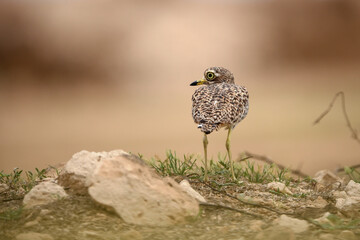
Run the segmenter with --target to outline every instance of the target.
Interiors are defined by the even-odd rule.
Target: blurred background
[[[332,111],[316,127],[311,124],[327,107],[336,92],[345,91],[348,114],[354,128],[360,128],[360,2],[356,0],[292,0],[244,0],[208,1],[204,0],[108,1],[47,1],[43,0],[29,1],[0,1],[0,170],[11,171],[14,167],[29,170],[68,161],[74,153],[81,150],[104,151],[119,149],[143,154],[146,159],[156,155],[163,157],[168,149],[175,150],[178,155],[193,153],[203,155],[202,134],[193,122],[191,115],[191,97],[196,87],[189,87],[190,83],[202,77],[204,69],[211,66],[223,66],[232,71],[238,84],[246,86],[250,94],[250,110],[247,118],[236,127],[232,137],[232,150],[235,158],[245,150],[270,157],[277,162],[292,168],[299,168],[310,175],[321,169],[331,169],[360,162],[360,145],[353,140],[342,113],[340,102],[336,102]],[[209,135],[209,154],[215,158],[219,152],[225,154],[226,131],[220,130]]]

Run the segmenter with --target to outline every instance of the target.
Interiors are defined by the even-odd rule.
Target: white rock
[[[293,194],[286,186],[284,183],[278,182],[272,182],[267,184],[267,189],[269,189],[282,192],[283,193],[291,195]]]
[[[179,185],[187,194],[195,199],[199,202],[202,203],[206,203],[206,202],[205,198],[201,195],[195,190],[193,189],[188,181],[188,180],[185,179],[181,181]]]
[[[360,215],[360,184],[355,182],[351,180],[348,184],[345,189],[345,193],[343,192],[339,192],[342,194],[338,194],[339,198],[336,199],[336,203],[335,205],[339,210],[340,212],[349,217],[355,217]]]
[[[346,192],[348,196],[355,197],[360,197],[360,183],[357,183],[352,180],[350,180],[345,189],[345,193]]]
[[[2,193],[8,190],[9,188],[10,187],[6,184],[0,183],[0,193]]]
[[[258,232],[262,231],[262,228],[265,224],[265,222],[260,220],[251,220],[249,223],[249,230],[254,232]]]
[[[323,208],[327,206],[328,204],[329,203],[320,196],[318,196],[314,201],[308,200],[307,203],[307,207],[318,208]]]
[[[197,201],[184,192],[176,182],[170,178],[162,179],[140,160],[127,154],[122,155],[114,158],[103,159],[95,171],[92,178],[93,185],[89,187],[89,194],[96,202],[112,208],[125,222],[134,224],[145,225],[164,226],[184,221],[188,217],[193,217],[197,216],[199,209]]]
[[[75,193],[80,194],[87,194],[87,189],[92,183],[90,179],[94,171],[97,167],[102,159],[114,157],[119,156],[123,154],[129,154],[121,150],[116,150],[109,152],[90,152],[84,150],[73,155],[71,159],[67,162],[59,177],[59,184],[69,189]]]
[[[38,233],[34,232],[29,232],[27,233],[22,233],[17,235],[15,239],[18,240],[53,240],[53,237],[51,235],[47,234]]]
[[[37,219],[32,221],[30,221],[25,223],[24,226],[26,228],[32,227],[39,224],[39,222],[40,218]]]
[[[309,225],[307,222],[307,221],[289,217],[285,215],[281,215],[280,217],[275,220],[274,220],[273,224],[276,225],[277,225],[291,229],[294,233],[302,233],[308,230],[309,226]]]
[[[257,240],[296,240],[296,236],[295,235],[293,230],[292,232],[292,229],[286,227],[280,226],[273,226],[261,231],[256,235],[254,239]]]
[[[358,239],[357,237],[352,231],[348,230],[346,230],[342,231],[338,236],[338,239],[345,240],[354,240]]]
[[[316,173],[314,179],[317,183],[317,189],[320,190],[324,188],[330,188],[335,189],[339,187],[343,184],[343,180],[330,171],[328,170],[321,170]]]
[[[318,218],[314,220],[321,224],[328,224],[333,225],[333,224],[328,218],[331,214],[328,212],[327,211],[324,215],[319,218]]]
[[[23,203],[24,204],[26,208],[28,208],[39,205],[47,204],[58,200],[64,198],[68,196],[62,187],[54,183],[50,182],[41,182],[41,183],[32,188],[29,193],[26,194],[24,198]]]

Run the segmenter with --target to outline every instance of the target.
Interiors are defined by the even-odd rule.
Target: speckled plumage
[[[201,87],[196,90],[192,97],[192,115],[194,120],[198,125],[201,131],[207,134],[222,127],[233,128],[242,120],[246,117],[249,107],[249,95],[245,87],[236,85],[232,73],[224,68],[218,67],[213,67],[205,70],[204,77],[206,80],[206,75],[209,71],[213,72],[216,76],[213,80],[209,80]]]

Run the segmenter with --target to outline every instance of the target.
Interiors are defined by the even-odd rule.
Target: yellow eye
[[[209,80],[213,80],[215,78],[215,74],[212,72],[207,72],[206,75],[206,79]]]

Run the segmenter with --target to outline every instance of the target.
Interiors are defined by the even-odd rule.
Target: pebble
[[[53,240],[53,237],[51,235],[47,234],[33,232],[30,232],[26,233],[22,233],[17,235],[15,239],[18,240]]]

